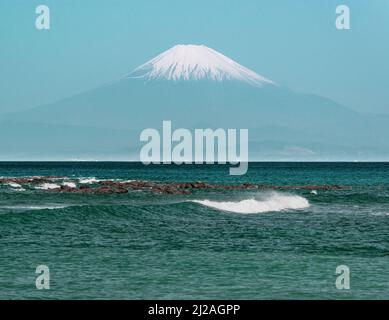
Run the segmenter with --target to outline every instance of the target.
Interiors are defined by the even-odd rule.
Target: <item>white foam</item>
[[[35,187],[35,189],[44,190],[49,190],[56,189],[60,188],[60,186],[56,184],[52,183],[45,183]]]
[[[263,196],[261,200],[253,198],[235,202],[231,201],[223,202],[225,201],[197,200],[192,201],[197,203],[220,210],[225,211],[237,213],[248,214],[280,211],[287,210],[294,210],[308,208],[309,204],[308,200],[300,196],[296,195],[291,195],[278,193],[274,192]]]
[[[22,186],[20,184],[11,182],[12,183],[8,183],[9,186],[13,188],[20,189],[18,188],[22,188]]]
[[[313,190],[309,193],[316,195],[319,193],[315,190]]]
[[[72,188],[76,188],[77,187],[75,183],[73,182],[63,182],[62,185],[65,186]]]
[[[79,178],[79,183],[84,184],[92,184],[100,182],[109,181],[115,181],[123,183],[126,183],[135,181],[136,180],[131,180],[113,179],[97,179],[94,177],[85,177],[83,178]]]
[[[97,180],[95,177],[91,177],[89,178],[80,178],[79,183],[84,184],[91,184],[99,182],[101,180]]]

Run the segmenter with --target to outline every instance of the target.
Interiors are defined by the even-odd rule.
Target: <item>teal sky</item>
[[[375,113],[389,113],[389,54],[389,0],[254,0],[250,1],[194,0],[81,0],[1,0],[0,5],[0,113],[19,110],[54,101],[101,85],[117,79],[140,64],[176,44],[183,43],[204,44],[217,50],[244,65],[282,85],[300,92],[317,94],[331,98],[356,110]],[[40,4],[48,5],[51,11],[51,31],[38,31],[35,27],[35,7]],[[335,28],[335,7],[340,4],[348,4],[351,11],[351,30],[340,31]]]

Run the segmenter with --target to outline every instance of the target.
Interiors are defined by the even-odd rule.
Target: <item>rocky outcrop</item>
[[[213,184],[199,181],[195,182],[172,182],[168,183],[137,180],[131,181],[109,180],[103,180],[85,184],[80,183],[79,180],[62,177],[46,176],[48,177],[24,177],[0,178],[0,184],[6,184],[15,183],[27,188],[29,187],[33,189],[37,186],[46,183],[54,183],[58,184],[58,188],[53,188],[46,190],[40,190],[47,192],[69,193],[88,194],[124,194],[129,192],[129,190],[147,190],[159,194],[174,194],[181,195],[188,194],[195,190],[207,190],[211,189],[220,190],[307,190],[336,190],[347,189],[351,187],[336,185],[273,185],[248,183],[236,184]],[[67,184],[61,185],[64,181],[73,183],[75,187],[70,186]]]

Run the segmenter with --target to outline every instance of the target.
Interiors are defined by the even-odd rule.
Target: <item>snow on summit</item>
[[[265,84],[273,84],[273,82],[245,67],[224,55],[204,45],[176,45],[140,66],[135,69],[129,76],[132,78],[144,78],[150,80],[157,79],[161,79],[177,81],[182,80],[194,80],[207,79],[216,81],[233,80],[242,81],[252,85],[261,86]]]

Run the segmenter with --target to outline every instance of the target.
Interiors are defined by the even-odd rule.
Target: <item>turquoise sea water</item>
[[[248,174],[240,177],[228,175],[228,166],[147,166],[137,163],[32,163],[0,163],[0,177],[60,176],[79,181],[106,179],[162,181],[202,181],[227,184],[250,182],[277,185],[343,185],[351,188],[340,190],[299,190],[277,191],[243,190],[198,190],[188,195],[155,194],[148,191],[131,191],[127,194],[66,194],[28,188],[20,189],[0,183],[0,299],[195,299],[389,299],[389,163],[250,163]],[[50,290],[37,290],[35,286],[35,268],[42,263],[50,268]],[[335,268],[340,265],[346,265],[350,268],[351,290],[337,290]]]

